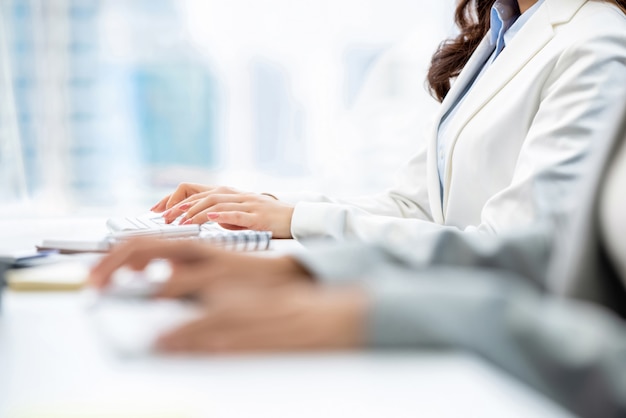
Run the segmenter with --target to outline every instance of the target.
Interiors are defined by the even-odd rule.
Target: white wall
[[[225,166],[218,177],[220,181],[258,189],[300,189],[304,186],[335,193],[348,194],[375,191],[390,185],[395,170],[417,146],[437,104],[426,93],[424,83],[426,70],[433,50],[451,30],[452,3],[408,0],[328,0],[314,1],[274,0],[256,1],[250,0],[218,1],[186,0],[184,9],[189,37],[226,79],[228,93]],[[305,136],[310,176],[289,179],[246,172],[245,167],[253,167],[250,143],[254,127],[249,123],[253,111],[247,84],[248,61],[255,56],[264,56],[283,67],[290,80],[294,99],[303,105],[307,112]],[[344,99],[344,89],[347,82],[343,65],[347,48],[385,51],[374,67],[357,101],[348,109]]]

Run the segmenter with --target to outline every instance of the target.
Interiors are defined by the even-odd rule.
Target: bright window
[[[224,184],[260,191],[314,189],[342,195],[380,191],[391,184],[395,170],[420,144],[437,104],[425,92],[424,76],[432,51],[451,29],[451,3],[413,0],[133,0],[6,0],[1,3],[0,40],[0,196],[5,212],[61,212],[146,206],[182,181]]]

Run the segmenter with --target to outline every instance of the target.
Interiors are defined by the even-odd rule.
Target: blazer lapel
[[[479,72],[492,53],[494,48],[490,41],[490,34],[488,33],[482,40],[455,81],[453,83],[449,92],[442,103],[439,113],[438,120],[440,120],[449,111],[451,106],[456,102],[469,83],[473,80],[475,75]]]
[[[478,46],[476,50],[472,55],[447,94],[441,105],[432,130],[430,134],[429,148],[427,154],[427,177],[429,200],[432,215],[435,222],[443,224],[444,218],[440,188],[437,158],[438,131],[441,120],[446,113],[455,102],[465,89],[468,83],[473,79],[475,74],[480,70],[493,51],[493,47],[489,40],[489,36],[486,36]]]

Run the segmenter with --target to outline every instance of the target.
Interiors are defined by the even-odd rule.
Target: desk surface
[[[23,293],[5,292],[0,319],[0,417],[99,417],[165,418],[170,417],[436,417],[572,417],[560,408],[478,358],[465,354],[418,352],[315,354],[191,358],[149,356],[123,357],[102,341],[76,293]],[[30,236],[18,225],[3,221],[0,225],[3,235],[0,248],[10,248],[11,243],[25,244],[39,234],[50,232],[68,222],[87,226],[89,221],[56,221],[31,229]]]

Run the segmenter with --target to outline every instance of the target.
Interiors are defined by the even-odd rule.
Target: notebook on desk
[[[75,239],[46,239],[38,247],[39,251],[54,249],[64,253],[87,252],[107,252],[115,244],[134,237],[153,237],[171,239],[193,239],[213,244],[230,250],[249,251],[260,251],[269,249],[272,233],[268,231],[242,230],[233,231],[222,228],[217,223],[209,222],[202,225],[180,225],[176,222],[167,225],[161,215],[153,213],[149,213],[133,217],[122,217],[110,218],[105,222],[110,234],[100,239],[89,239],[85,240]]]

